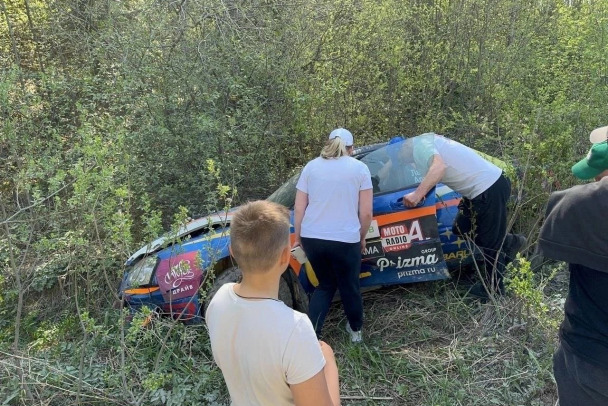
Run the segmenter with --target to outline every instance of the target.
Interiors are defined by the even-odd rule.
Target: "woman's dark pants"
[[[310,238],[301,238],[302,245],[319,282],[311,298],[309,308],[309,315],[318,337],[320,338],[323,324],[336,290],[339,290],[344,311],[352,330],[357,331],[361,330],[363,322],[363,308],[359,282],[359,278],[361,263],[361,243],[348,243]]]

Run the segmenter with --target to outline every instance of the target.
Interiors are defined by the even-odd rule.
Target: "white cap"
[[[608,126],[604,126],[604,127],[597,128],[592,131],[590,135],[590,142],[594,144],[606,141],[608,140]]]
[[[330,140],[335,138],[338,137],[342,139],[347,147],[351,147],[353,144],[353,137],[350,131],[347,130],[343,128],[337,128],[332,131],[329,136]]]

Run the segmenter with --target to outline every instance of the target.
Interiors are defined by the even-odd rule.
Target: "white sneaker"
[[[354,343],[359,343],[363,341],[362,336],[362,331],[353,331],[348,321],[347,320],[346,327],[346,331],[350,334],[351,342]]]

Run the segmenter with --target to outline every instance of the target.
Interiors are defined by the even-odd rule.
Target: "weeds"
[[[551,372],[551,359],[557,330],[553,327],[561,315],[550,312],[541,313],[548,323],[536,323],[529,331],[529,336],[523,335],[515,322],[519,319],[520,298],[513,296],[502,298],[493,303],[482,304],[465,298],[466,290],[450,281],[390,288],[364,294],[365,310],[364,345],[352,346],[341,331],[345,320],[338,305],[332,308],[327,321],[327,341],[334,349],[340,370],[343,404],[351,405],[555,405],[556,395]]]
[[[450,281],[391,287],[364,294],[365,320],[363,345],[353,345],[343,331],[345,320],[339,303],[331,307],[326,324],[326,340],[334,349],[340,371],[343,405],[548,405],[555,405],[556,393],[551,372],[551,357],[557,337],[557,324],[561,317],[563,282],[554,277],[556,270],[549,269],[548,275],[530,273],[527,264],[521,259],[511,272],[510,284],[513,294],[491,303],[483,304],[466,298],[466,288]],[[212,360],[207,333],[204,325],[188,326],[161,318],[146,324],[148,313],[136,315],[121,340],[121,324],[127,313],[114,311],[102,320],[86,317],[87,340],[71,336],[78,319],[72,316],[54,324],[47,322],[32,333],[37,339],[25,354],[0,352],[0,399],[9,405],[23,404],[25,388],[17,378],[22,375],[33,398],[45,405],[228,405],[229,401],[221,373]]]

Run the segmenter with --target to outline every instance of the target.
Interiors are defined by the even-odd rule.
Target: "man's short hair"
[[[230,229],[232,254],[238,265],[244,272],[253,271],[266,271],[276,264],[283,250],[289,243],[290,226],[289,211],[284,206],[268,201],[261,200],[248,203],[238,209],[232,219]]]

